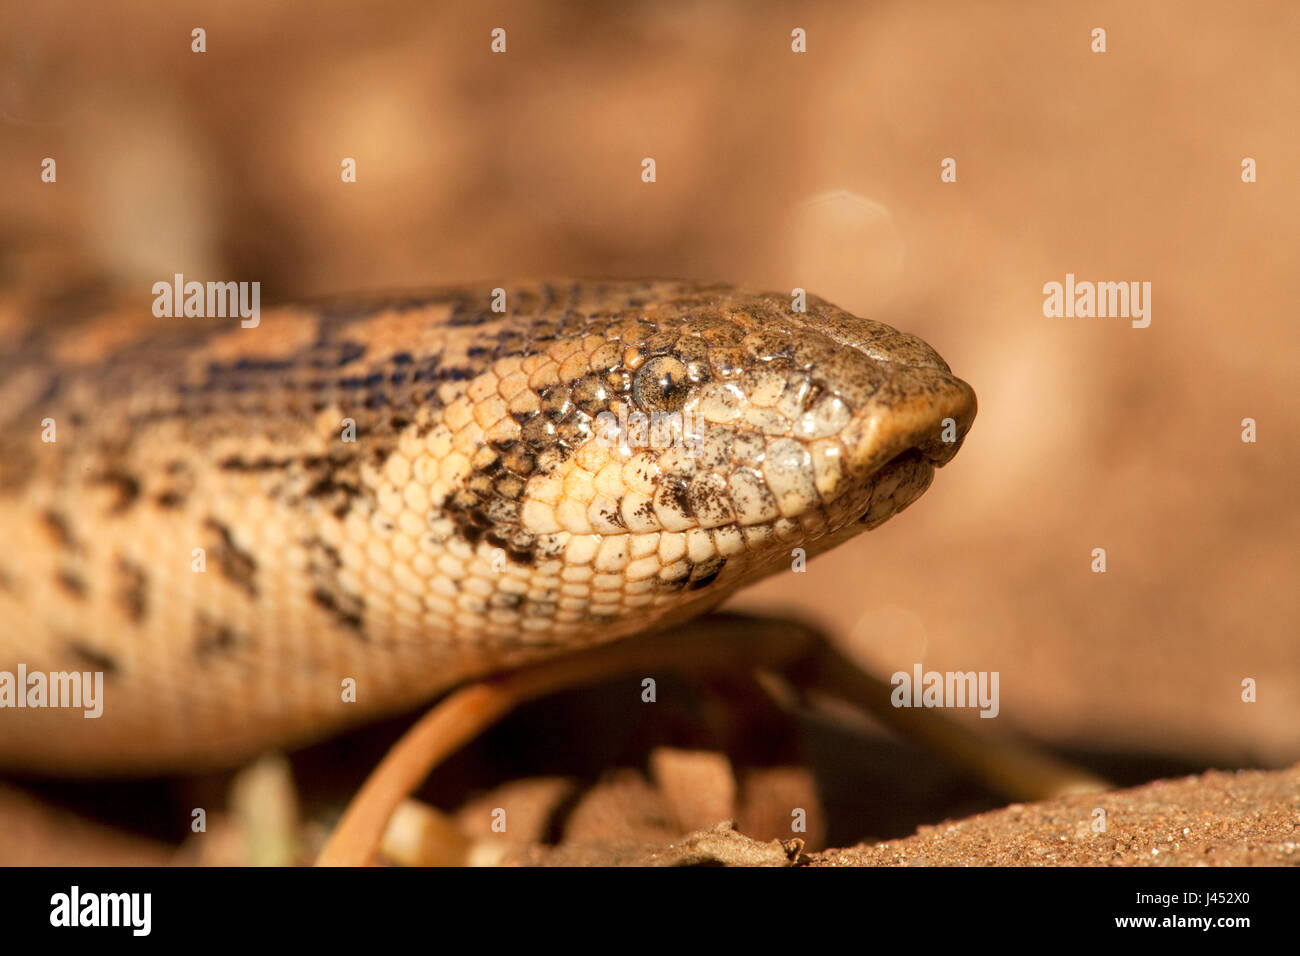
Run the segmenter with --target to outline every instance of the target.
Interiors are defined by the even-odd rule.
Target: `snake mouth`
[[[879,398],[866,407],[846,434],[851,451],[851,459],[867,491],[867,504],[857,523],[872,529],[906,508],[928,489],[936,469],[948,463],[959,451],[978,411],[975,393],[969,385],[944,369],[909,369],[905,387],[883,387]]]
[[[895,456],[872,476],[868,506],[858,521],[869,530],[878,526],[916,501],[928,488],[933,478],[937,465],[921,448],[913,447]]]

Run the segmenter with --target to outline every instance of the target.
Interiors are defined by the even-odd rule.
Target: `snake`
[[[34,316],[9,302],[0,312],[0,766],[63,774],[137,773],[231,765],[269,748],[291,748],[420,704],[476,678],[616,640],[666,631],[716,606],[739,589],[877,526],[916,500],[961,446],[976,413],[975,393],[922,339],[816,298],[681,280],[567,280],[469,284],[415,293],[353,296],[269,307],[253,328],[221,317],[158,318],[140,307],[75,308]],[[102,714],[69,707],[16,706],[18,671],[102,678]]]

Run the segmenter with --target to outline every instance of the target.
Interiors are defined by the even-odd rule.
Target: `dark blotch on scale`
[[[201,612],[196,617],[195,624],[193,654],[202,664],[215,655],[229,653],[241,646],[249,643],[248,639],[225,624],[217,622]]]
[[[312,594],[312,599],[319,606],[328,611],[341,623],[350,629],[354,635],[364,642],[368,641],[363,628],[362,612],[365,607],[360,599],[344,595],[340,592],[341,597],[336,597],[333,592],[317,587]]]
[[[117,563],[118,570],[121,577],[121,584],[117,596],[127,618],[135,623],[143,620],[147,611],[147,578],[143,568],[127,559],[119,556]]]
[[[76,600],[84,600],[87,592],[87,586],[83,578],[69,569],[64,568],[57,573],[56,579],[65,592]]]
[[[117,491],[117,498],[110,507],[109,514],[120,514],[128,510],[139,497],[141,490],[140,482],[133,476],[121,470],[108,470],[98,475],[93,479],[93,483],[109,485]]]
[[[68,652],[83,665],[95,670],[103,672],[106,678],[118,672],[119,666],[114,658],[91,647],[82,641],[73,639],[66,641],[65,645]]]
[[[341,520],[345,517],[355,499],[362,494],[359,486],[336,476],[335,471],[330,468],[316,476],[313,482],[304,493],[304,497],[311,499],[328,500],[331,513]]]
[[[493,547],[502,548],[512,562],[531,565],[535,560],[536,537],[519,526],[519,503],[528,479],[538,468],[537,450],[547,451],[559,448],[558,436],[550,434],[543,437],[543,430],[554,433],[554,428],[541,413],[531,416],[530,423],[535,422],[530,433],[536,443],[515,439],[487,444],[479,449],[471,460],[472,471],[461,488],[452,494],[442,505],[463,539],[472,544],[485,541]]]
[[[79,547],[72,533],[67,519],[60,513],[49,509],[41,515],[43,522],[58,546],[68,551],[78,551]]]
[[[229,528],[210,517],[205,522],[205,527],[215,532],[219,539],[214,553],[223,576],[238,586],[251,596],[257,596],[257,587],[254,579],[258,567],[254,558],[239,548],[234,542]]]

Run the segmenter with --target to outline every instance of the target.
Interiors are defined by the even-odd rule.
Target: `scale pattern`
[[[812,297],[798,313],[788,297],[685,282],[562,282],[445,289],[422,295],[277,308],[246,330],[236,320],[143,318],[132,310],[92,314],[57,323],[0,326],[0,671],[102,671],[104,716],[87,720],[79,710],[0,708],[0,763],[68,772],[130,771],[228,763],[267,747],[297,744],[363,719],[416,704],[473,676],[683,621],[768,573],[789,568],[795,547],[811,556],[895,514],[919,496],[959,447],[975,414],[975,395],[925,342]],[[355,701],[344,700],[344,681],[355,681]]]

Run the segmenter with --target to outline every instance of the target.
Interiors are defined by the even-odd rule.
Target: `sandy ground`
[[[1300,765],[1282,771],[1216,771],[1093,795],[1082,795],[1033,804],[1014,804],[998,810],[920,827],[913,836],[843,848],[808,852],[800,835],[760,842],[739,833],[732,822],[721,822],[662,842],[647,839],[677,813],[688,819],[708,811],[707,765],[721,759],[716,755],[695,756],[683,760],[697,772],[681,767],[692,786],[674,795],[629,775],[618,775],[586,794],[570,825],[574,833],[561,846],[517,842],[517,829],[509,839],[482,836],[478,857],[504,865],[625,865],[1003,866],[1300,866]],[[5,787],[0,789],[0,859],[11,865],[159,865],[201,862],[194,854],[102,827]],[[552,807],[570,791],[563,780],[537,780],[486,795],[482,806],[531,798],[538,807]],[[787,794],[800,789],[797,772],[784,781]],[[611,817],[622,837],[609,838]]]
[[[927,865],[1072,866],[1300,866],[1300,765],[1281,771],[1212,772],[1094,796],[1079,796],[1030,805],[1013,805],[999,811],[925,827],[908,839],[811,854],[813,865],[848,866]],[[1099,808],[1105,812],[1106,831],[1093,832]]]

